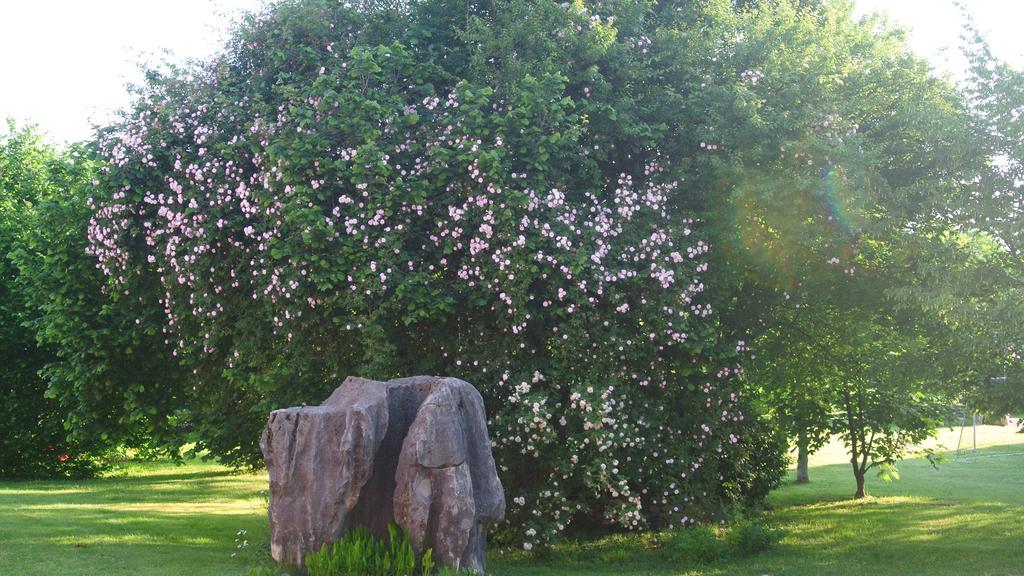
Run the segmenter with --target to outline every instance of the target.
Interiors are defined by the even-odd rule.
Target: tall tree
[[[1024,72],[994,57],[986,41],[965,12],[964,38],[968,40],[965,50],[971,72],[961,85],[973,119],[975,149],[970,153],[979,165],[972,173],[962,176],[956,193],[944,197],[936,218],[921,222],[916,235],[906,241],[914,257],[907,259],[915,281],[894,292],[907,306],[923,307],[939,316],[957,340],[956,345],[967,360],[961,377],[950,383],[950,390],[975,409],[1004,413],[1024,407],[1024,364],[1020,361],[1024,344],[1024,307],[1024,229],[1021,225],[1024,173]]]
[[[849,4],[829,3],[811,8],[784,7],[769,14],[755,10],[740,11],[735,19],[743,47],[722,58],[721,67],[736,70],[737,91],[708,80],[709,89],[740,95],[712,110],[723,148],[734,153],[721,161],[730,177],[718,179],[728,201],[708,205],[715,232],[714,265],[734,291],[714,293],[730,299],[720,305],[726,328],[748,336],[755,356],[749,377],[769,401],[798,446],[798,479],[806,479],[806,456],[830,433],[839,432],[848,443],[859,488],[872,461],[886,468],[909,445],[890,442],[883,455],[863,432],[867,414],[922,431],[931,430],[931,421],[866,407],[882,396],[903,406],[915,406],[920,393],[929,397],[920,407],[928,415],[938,393],[956,395],[945,381],[964,381],[971,369],[969,350],[947,333],[907,350],[900,341],[917,342],[922,326],[937,324],[934,310],[900,299],[900,292],[920,281],[922,272],[916,265],[923,230],[950,230],[947,207],[985,167],[984,151],[966,101],[950,83],[938,77],[908,49],[901,32],[872,17],[853,23]],[[960,362],[942,366],[943,379],[933,370],[909,378],[890,364],[910,366],[939,352]],[[888,334],[889,353],[865,357],[856,345],[865,334]],[[900,380],[883,381],[865,376],[874,370]]]
[[[59,194],[77,177],[73,162],[45,142],[40,134],[31,126],[18,127],[8,120],[5,132],[0,133],[0,365],[4,366],[0,374],[0,478],[23,478],[88,475],[97,468],[92,452],[103,444],[70,437],[66,431],[67,411],[48,391],[47,382],[39,373],[54,357],[55,349],[37,341],[32,325],[36,315],[23,284],[25,270],[15,258],[25,235],[31,233],[37,205]]]
[[[187,409],[188,392],[184,370],[166,347],[161,329],[162,311],[157,304],[110,289],[108,280],[87,252],[94,161],[88,148],[76,145],[66,150],[49,174],[53,190],[36,201],[31,210],[22,214],[10,260],[18,269],[17,286],[26,309],[23,335],[50,353],[36,369],[45,382],[46,393],[61,410],[69,436],[78,442],[94,445],[143,448],[177,456],[179,447],[192,439],[180,411]]]

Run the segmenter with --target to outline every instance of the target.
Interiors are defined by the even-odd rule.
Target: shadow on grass
[[[854,485],[849,465],[841,464],[813,467],[811,485],[786,485],[771,496],[775,509],[768,515],[773,523],[787,530],[787,535],[775,550],[752,558],[728,560],[704,566],[684,565],[671,561],[661,549],[665,535],[618,535],[590,541],[568,543],[559,547],[550,558],[539,561],[522,552],[491,554],[491,567],[497,576],[609,574],[667,576],[697,575],[780,576],[871,574],[875,576],[922,574],[941,576],[1018,575],[1024,572],[1024,525],[1018,521],[1024,511],[1024,456],[1006,456],[967,462],[947,462],[935,470],[924,460],[907,460],[900,465],[902,479],[888,484],[874,477],[869,480],[869,499],[852,500]],[[979,450],[980,455],[997,455],[1024,451],[1024,443]]]
[[[520,554],[492,555],[491,567],[498,576],[603,574],[669,576],[692,575],[841,575],[863,573],[878,576],[914,574],[942,575],[983,574],[1020,574],[1020,566],[1024,565],[1024,550],[1018,545],[1024,537],[1024,529],[1019,522],[1021,508],[989,503],[949,502],[910,498],[871,498],[861,501],[848,500],[785,508],[773,516],[775,521],[787,530],[787,535],[775,550],[752,558],[727,560],[703,566],[674,563],[660,550],[655,537],[604,538],[598,541],[561,546],[549,560],[533,561]]]
[[[74,481],[41,481],[0,483],[0,506],[19,506],[72,504],[104,504],[129,502],[148,503],[175,503],[184,501],[197,502],[262,498],[261,492],[266,490],[265,480],[256,476],[243,476],[228,470],[197,470],[188,472],[148,474],[143,476],[111,477],[92,480]]]
[[[235,537],[242,529],[254,548],[267,537],[266,503],[260,493],[267,488],[263,476],[240,475],[218,466],[199,463],[176,466],[167,462],[129,466],[129,475],[82,481],[0,482],[0,573],[24,576],[59,574],[93,575],[226,574],[246,574],[245,552],[238,558]]]

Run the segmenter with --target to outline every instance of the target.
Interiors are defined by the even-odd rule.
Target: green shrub
[[[784,531],[766,526],[762,521],[742,520],[731,526],[728,536],[728,541],[735,554],[741,557],[749,557],[770,550],[784,537]]]
[[[724,479],[719,485],[718,494],[722,500],[724,509],[732,503],[739,503],[754,507],[765,500],[769,492],[778,486],[784,475],[788,465],[788,439],[785,434],[777,425],[766,418],[761,418],[758,422],[759,434],[746,435],[734,449],[734,457],[721,463],[721,472]]]
[[[457,570],[447,567],[440,567],[436,572],[435,576],[466,576],[476,574],[471,570]],[[429,574],[425,570],[422,574]]]
[[[774,547],[784,536],[784,530],[769,527],[763,521],[750,519],[740,519],[729,526],[724,535],[710,526],[698,525],[677,530],[670,535],[664,546],[667,556],[674,561],[689,564],[708,564],[731,557],[744,558],[764,552]]]
[[[674,560],[690,564],[706,564],[714,562],[724,557],[727,550],[724,542],[719,539],[714,529],[707,526],[699,525],[681,529],[674,533],[668,542],[667,547],[670,557]]]

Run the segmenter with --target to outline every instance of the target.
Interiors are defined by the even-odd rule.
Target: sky
[[[0,0],[0,120],[7,117],[35,123],[56,142],[84,139],[90,135],[92,122],[102,122],[131,101],[125,83],[141,81],[139,62],[158,60],[169,49],[174,60],[209,57],[221,47],[232,19],[244,9],[255,10],[263,6],[260,0]]]
[[[175,60],[209,57],[221,47],[231,22],[241,11],[260,9],[262,0],[0,0],[0,119],[11,116],[19,122],[35,122],[54,142],[73,141],[89,137],[93,123],[102,123],[130,102],[126,84],[141,81],[138,63],[167,56]],[[893,21],[909,29],[911,46],[931,61],[938,70],[957,78],[965,65],[958,51],[961,15],[951,0],[854,0],[857,16],[876,11],[886,12]],[[1020,22],[1024,21],[1024,2],[1013,0],[962,0],[981,30],[986,32],[996,56],[1024,68],[1024,36],[1020,32]]]
[[[927,58],[937,70],[948,74],[955,79],[962,76],[966,63],[959,51],[961,27],[964,20],[961,13],[952,0],[855,0],[855,15],[860,16],[874,12],[883,12],[894,22],[909,30],[909,42],[914,51]],[[1024,15],[1024,3],[1017,0],[960,0],[962,4],[970,14],[979,30],[984,33],[995,55],[1018,68],[1024,68],[1024,37],[1020,32],[1020,24]]]

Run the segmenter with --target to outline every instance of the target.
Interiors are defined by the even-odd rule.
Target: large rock
[[[270,478],[270,498],[271,553],[278,562],[302,565],[305,554],[338,537],[350,524],[350,517],[374,471],[374,460],[388,429],[389,418],[386,388],[373,381],[350,378],[320,406],[282,409],[272,412],[260,443]]]
[[[483,574],[487,527],[503,518],[505,507],[504,495],[491,453],[482,398],[472,385],[458,379],[421,376],[382,382],[350,377],[320,406],[278,410],[271,414],[261,444],[270,477],[271,552],[277,562],[301,565],[305,554],[340,536],[358,524],[383,538],[388,524],[394,522],[407,532],[416,551],[433,548],[436,559],[453,568],[471,568]]]
[[[468,383],[455,379],[444,379],[430,389],[406,435],[398,462],[394,498],[394,509],[396,522],[409,533],[413,545],[419,549],[430,546],[445,564],[457,568],[471,568],[483,574],[487,526],[503,518],[505,509],[504,493],[496,472],[487,432],[483,403],[479,393]]]

